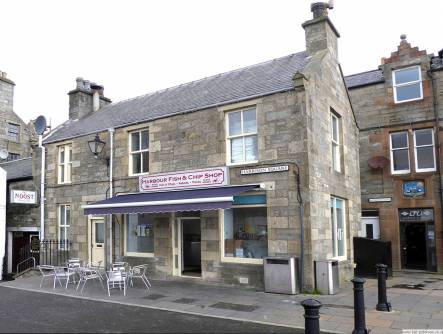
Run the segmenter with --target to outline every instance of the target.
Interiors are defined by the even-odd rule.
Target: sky
[[[54,127],[68,119],[68,92],[75,88],[75,78],[81,77],[104,86],[105,96],[116,102],[194,80],[305,50],[304,31],[300,24],[312,18],[309,0],[127,0],[123,1],[107,0],[0,0],[0,71],[6,72],[15,83],[14,111],[27,122],[43,114]],[[336,0],[329,16],[340,34],[339,45],[339,60],[346,75],[376,69],[381,59],[397,49],[401,34],[406,34],[408,43],[435,54],[443,48],[440,17],[443,10],[443,0]]]

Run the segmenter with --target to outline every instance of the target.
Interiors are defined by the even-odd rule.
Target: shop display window
[[[131,255],[131,253],[154,253],[154,223],[152,218],[147,214],[129,214],[127,216],[125,228],[126,230],[126,251],[127,255]]]
[[[224,257],[260,259],[268,255],[268,248],[267,243],[268,239],[267,230],[267,211],[266,207],[246,207],[242,208],[237,208],[229,209],[224,211]]]

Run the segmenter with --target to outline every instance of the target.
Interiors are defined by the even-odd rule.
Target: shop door
[[[427,270],[427,251],[426,228],[426,223],[400,223],[401,235],[401,241],[402,263],[402,267],[406,269],[410,269]]]
[[[91,251],[90,254],[92,262],[99,262],[104,263],[104,250],[105,228],[105,223],[103,218],[95,218],[90,220],[91,232],[91,236],[90,240],[91,242],[90,247]]]
[[[201,277],[201,226],[199,218],[181,218],[181,234],[180,232],[181,239],[181,275],[186,276]]]

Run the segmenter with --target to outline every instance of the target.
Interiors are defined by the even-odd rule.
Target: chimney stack
[[[316,2],[311,4],[311,11],[313,14],[313,18],[303,23],[302,26],[305,30],[306,49],[309,54],[313,55],[317,52],[327,50],[337,59],[337,40],[340,36],[328,16],[328,10],[333,9],[333,2],[329,1],[328,3],[324,2]]]
[[[83,118],[88,115],[98,110],[102,107],[112,102],[111,100],[103,96],[104,87],[95,83],[92,83],[88,80],[78,77],[76,80],[76,88],[68,93],[69,97],[69,119],[78,119]]]

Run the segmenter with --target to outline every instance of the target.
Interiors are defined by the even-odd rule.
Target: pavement
[[[147,308],[95,301],[43,293],[4,288],[0,287],[0,333],[122,333],[284,333],[301,334],[305,331],[284,327],[206,317]]]
[[[29,277],[1,283],[0,286],[30,291],[61,295],[90,300],[142,307],[151,309],[171,311],[185,314],[242,321],[297,329],[304,328],[303,307],[299,304],[302,300],[313,298],[319,300],[323,305],[320,311],[320,327],[322,331],[333,333],[351,333],[354,328],[353,294],[351,282],[344,284],[337,295],[309,295],[305,294],[291,295],[272,294],[241,287],[211,284],[192,278],[181,278],[166,280],[151,280],[152,288],[148,292],[140,282],[128,290],[126,297],[118,289],[111,292],[111,297],[97,284],[89,282],[82,294],[71,285],[66,289],[59,287],[52,289],[52,282],[49,278],[40,289],[40,277]],[[377,280],[368,278],[365,285],[366,324],[373,334],[401,333],[403,329],[443,329],[443,275],[413,272],[390,278],[387,282],[388,300],[392,305],[392,312],[381,312],[374,310],[377,303]]]

